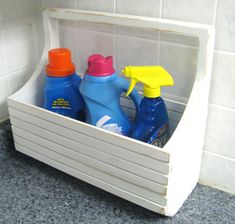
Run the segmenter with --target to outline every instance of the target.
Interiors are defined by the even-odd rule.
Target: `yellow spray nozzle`
[[[163,86],[169,86],[174,85],[174,81],[170,74],[162,67],[160,66],[128,66],[121,72],[131,79],[131,83],[126,95],[128,96],[135,86],[137,82],[140,82],[144,84],[144,89],[143,93],[145,97],[154,98],[160,96],[160,87]]]
[[[132,80],[131,78],[131,82],[128,90],[126,94],[127,96],[131,93],[135,86],[138,81],[137,80],[133,78]]]

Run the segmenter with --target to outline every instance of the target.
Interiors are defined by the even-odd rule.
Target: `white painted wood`
[[[12,116],[11,118],[11,122],[13,126],[20,128],[25,131],[46,139],[52,141],[70,149],[91,157],[91,158],[99,160],[113,166],[130,172],[159,184],[166,186],[168,182],[168,177],[155,171],[151,169],[146,168],[137,164],[127,161],[125,157],[124,159],[111,154],[108,150],[100,150],[90,146],[84,145],[79,142],[66,138],[60,135],[39,127],[34,124],[16,118]]]
[[[133,184],[128,181],[123,180],[114,176],[101,171],[100,170],[89,166],[85,164],[70,158],[70,157],[66,155],[69,151],[67,150],[65,151],[62,146],[61,149],[58,146],[54,147],[50,145],[45,146],[48,142],[49,141],[45,141],[44,146],[42,146],[24,138],[18,135],[20,131],[20,129],[14,136],[14,141],[19,144],[27,147],[40,154],[42,154],[48,157],[64,164],[66,164],[71,167],[80,170],[85,173],[107,182],[108,183],[127,191],[134,193],[139,196],[151,201],[160,205],[165,206],[167,201],[165,197],[161,195],[142,187]],[[40,139],[36,139],[34,140],[38,140]]]
[[[59,153],[70,158],[85,164],[94,168],[95,169],[100,170],[104,172],[120,178],[126,181],[156,192],[160,194],[166,194],[166,187],[154,182],[147,179],[131,173],[124,170],[108,164],[104,162],[99,160],[98,158],[94,158],[90,156],[85,155],[79,152],[82,147],[84,147],[85,146],[76,144],[77,148],[77,151],[72,150],[69,148],[56,143],[54,141],[46,139],[23,130],[23,129],[13,126],[13,129],[16,135],[22,138],[24,138],[30,141],[43,147],[50,148]]]
[[[16,149],[67,173],[151,210],[169,216],[175,215],[198,181],[207,114],[207,106],[209,91],[214,41],[214,28],[206,25],[154,18],[88,11],[61,9],[50,9],[44,11],[45,47],[40,62],[31,78],[22,89],[8,99],[10,118],[13,125],[13,133],[16,145]],[[58,35],[58,19],[66,19],[149,29],[159,31],[165,31],[197,37],[199,41],[199,45],[196,77],[189,99],[180,99],[173,96],[167,96],[166,104],[169,110],[172,136],[168,143],[162,149],[122,136],[102,130],[98,128],[45,110],[41,108],[43,96],[44,76],[44,69],[47,59],[47,53],[49,49],[59,46]],[[122,103],[126,111],[133,117],[133,108],[130,102],[123,98]]]
[[[122,158],[128,161],[138,164],[156,171],[163,174],[169,174],[169,164],[149,157],[143,154],[137,150],[136,153],[131,151],[127,148],[123,148],[115,144],[120,142],[116,140],[114,145],[106,139],[98,139],[92,136],[87,135],[83,127],[74,131],[69,128],[71,127],[64,127],[56,124],[60,122],[52,122],[46,121],[37,117],[38,116],[33,116],[25,112],[22,112],[18,110],[12,109],[10,106],[9,111],[12,116],[18,118],[24,121],[29,121],[34,125],[42,128],[49,131],[65,137],[72,140],[77,141],[82,144],[92,147],[118,157],[118,158]]]
[[[129,192],[114,186],[95,177],[82,172],[69,166],[68,165],[47,157],[46,155],[38,153],[33,150],[21,145],[15,142],[15,146],[17,150],[38,160],[49,165],[65,172],[73,176],[91,184],[107,191],[134,203],[139,204],[148,209],[161,214],[165,214],[165,207],[163,207],[144,198],[138,196]]]

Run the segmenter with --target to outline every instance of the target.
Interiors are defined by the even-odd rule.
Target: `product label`
[[[122,127],[118,126],[118,124],[116,123],[104,124],[108,121],[111,120],[111,117],[107,115],[105,115],[99,119],[96,124],[96,126],[109,131],[112,132],[119,134],[122,134]]]
[[[52,102],[52,109],[68,109],[70,110],[71,109],[70,104],[71,103],[63,98],[58,98]]]
[[[162,148],[167,142],[168,141],[170,136],[169,135],[169,125],[170,124],[166,123],[155,132],[154,133],[150,138],[148,142],[148,143]]]

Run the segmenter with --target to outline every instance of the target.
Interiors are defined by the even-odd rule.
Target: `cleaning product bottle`
[[[139,113],[137,114],[137,118],[136,125],[132,133],[132,137],[135,139],[158,146],[159,147],[163,147],[169,138],[169,125],[168,116],[166,108],[164,101],[160,96],[160,87],[174,85],[173,79],[167,71],[160,66],[128,66],[122,71],[125,75],[131,79],[131,83],[127,95],[129,95],[138,81],[144,84],[143,93],[144,97],[141,102],[140,107]]]
[[[86,121],[90,124],[110,131],[116,133],[127,136],[131,135],[132,127],[131,122],[123,111],[120,105],[120,101],[121,93],[127,91],[129,84],[127,80],[121,77],[117,76],[113,67],[113,62],[111,56],[105,57],[96,53],[88,58],[88,68],[85,75],[82,81],[79,89],[85,101],[86,105],[87,113],[87,117]],[[138,111],[140,100],[140,96],[135,89],[130,95],[130,96],[134,102]]]
[[[78,89],[79,84],[80,86],[81,78],[75,74],[75,67],[71,60],[71,54],[69,49],[63,48],[56,48],[58,49],[53,49],[48,52],[48,58],[49,62],[46,68],[46,82],[44,90],[44,108],[57,113],[63,115],[76,119],[83,121],[85,120],[85,104],[83,99]]]

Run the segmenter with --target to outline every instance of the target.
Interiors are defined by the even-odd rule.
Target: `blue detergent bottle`
[[[87,117],[86,122],[93,125],[107,130],[116,133],[127,136],[131,135],[132,127],[131,122],[123,111],[120,105],[120,101],[121,93],[127,91],[129,84],[127,80],[121,77],[117,76],[113,67],[112,56],[105,57],[101,55],[96,54],[88,57],[88,69],[80,85],[79,89],[85,101],[87,112]],[[138,111],[140,101],[140,97],[137,91],[134,89],[130,96],[134,103]]]
[[[128,66],[122,71],[127,77],[131,78],[131,84],[129,89],[127,95],[131,92],[137,82],[141,82],[144,84],[144,88],[143,93],[144,97],[141,102],[140,107],[139,113],[137,114],[137,118],[136,125],[131,136],[135,139],[140,140],[147,143],[155,145],[159,147],[163,147],[169,139],[169,123],[167,111],[164,101],[160,96],[160,87],[174,85],[173,79],[167,71],[160,66]]]
[[[48,52],[48,58],[49,62],[46,68],[46,83],[44,89],[44,108],[53,112],[76,119],[83,121],[85,121],[85,104],[83,99],[78,89],[81,82],[81,78],[75,73],[75,67],[71,60],[71,54],[69,49],[63,48],[56,48],[58,49],[53,49]]]

